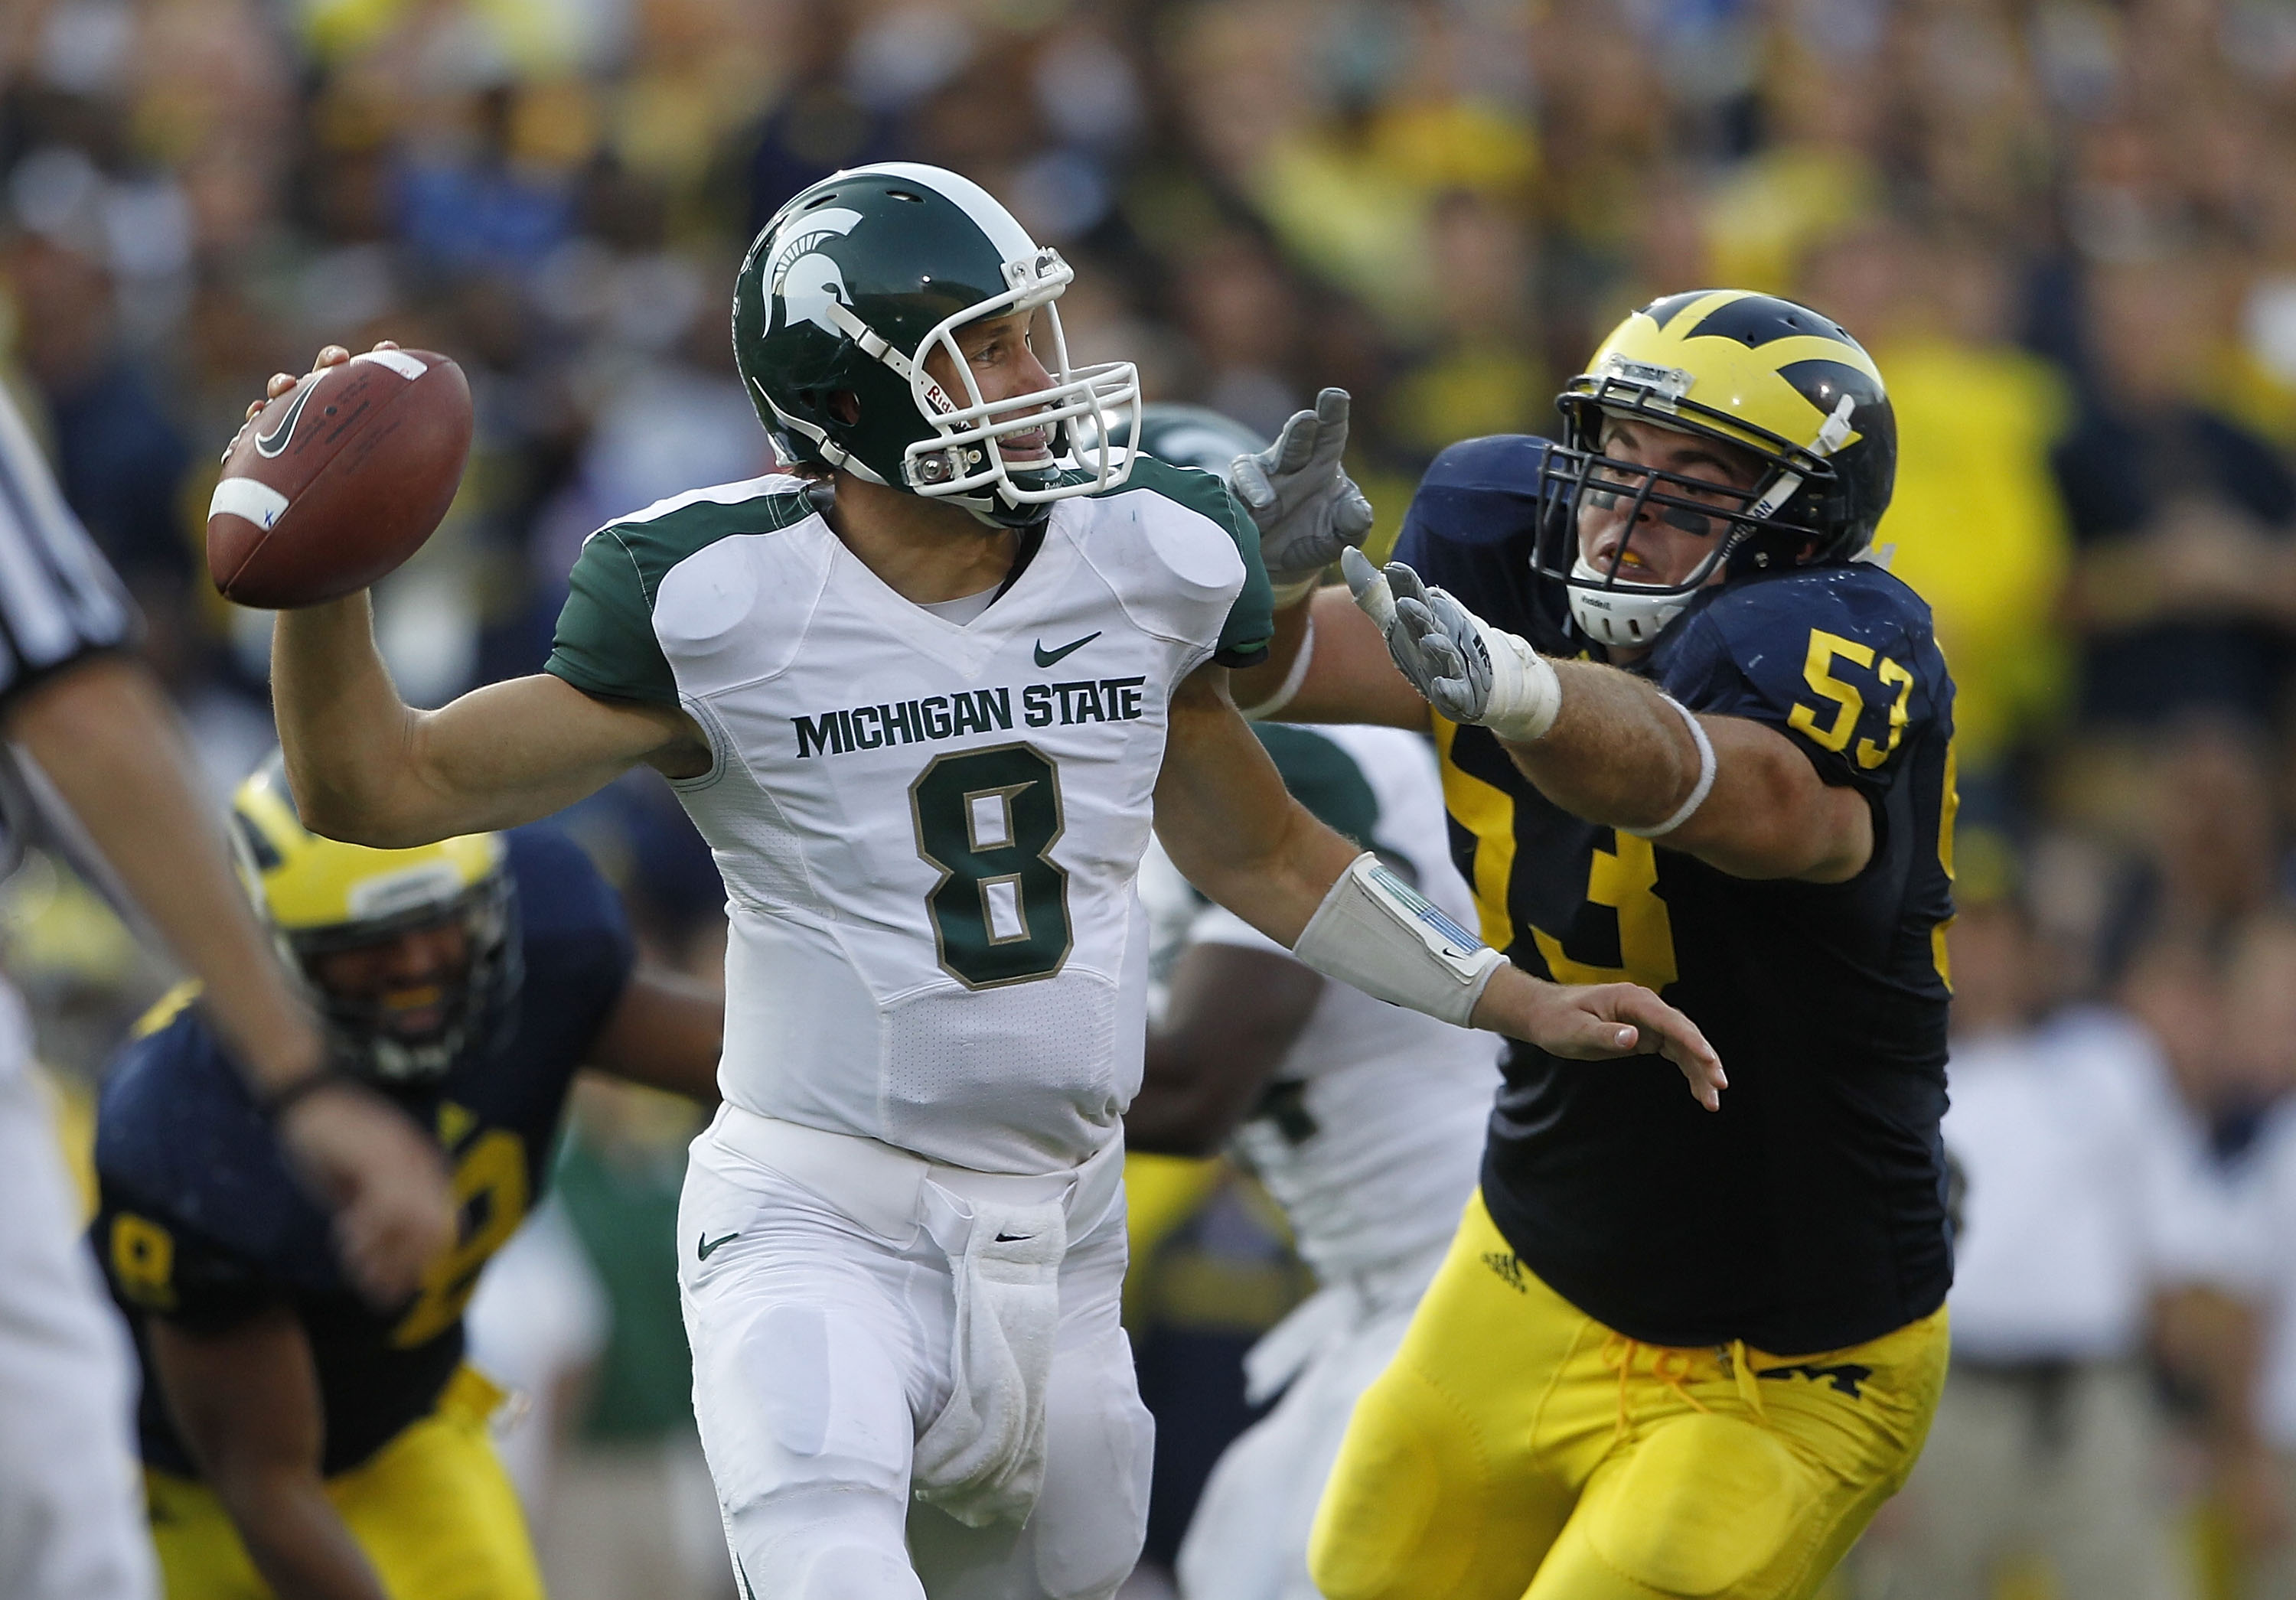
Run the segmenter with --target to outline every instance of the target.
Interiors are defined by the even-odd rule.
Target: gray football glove
[[[1327,387],[1319,392],[1315,410],[1295,413],[1267,450],[1236,457],[1229,472],[1230,484],[1260,531],[1262,562],[1273,586],[1294,597],[1309,587],[1342,550],[1359,546],[1373,527],[1373,507],[1340,466],[1347,439],[1350,398],[1345,390]]]
[[[1398,562],[1378,569],[1352,547],[1341,555],[1342,570],[1357,604],[1380,629],[1399,671],[1440,715],[1454,723],[1483,725],[1503,738],[1526,743],[1546,734],[1560,709],[1561,685],[1552,666],[1521,637],[1482,622],[1440,587],[1429,588],[1411,567]]]

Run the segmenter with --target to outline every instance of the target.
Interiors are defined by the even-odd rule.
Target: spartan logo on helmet
[[[815,248],[823,241],[849,234],[864,218],[858,211],[832,207],[791,217],[773,241],[767,280],[774,304],[767,308],[769,325],[775,321],[776,305],[781,326],[811,322],[834,336],[840,330],[827,315],[828,304],[848,299],[842,271],[835,260]]]
[[[1073,275],[1056,250],[1037,244],[1004,207],[969,180],[937,167],[888,162],[838,173],[792,197],[757,236],[737,281],[732,323],[736,361],[759,415],[786,461],[832,468],[926,497],[950,499],[992,524],[1023,527],[1043,520],[1049,502],[1120,486],[1128,474],[1131,451],[1115,441],[1128,435],[1138,407],[1137,371],[1130,362],[1072,365],[1055,304]],[[1035,346],[1052,379],[1041,391],[986,398],[955,337],[966,324],[1017,313],[1040,315],[1046,337]],[[937,352],[955,376],[946,392],[926,370]]]

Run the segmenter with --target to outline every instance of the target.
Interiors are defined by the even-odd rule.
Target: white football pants
[[[28,1040],[20,1002],[0,985],[0,1600],[151,1600],[158,1588],[133,1440],[133,1356],[128,1341],[81,1241],[77,1209],[43,1090],[27,1068]]]
[[[955,1280],[947,1257],[917,1222],[867,1227],[811,1189],[726,1146],[712,1128],[694,1143],[677,1224],[682,1301],[693,1358],[696,1415],[741,1582],[759,1600],[1104,1600],[1131,1572],[1144,1537],[1153,1424],[1140,1399],[1119,1310],[1127,1251],[1121,1185],[1088,1216],[1072,1216],[1057,1276],[1058,1312],[1046,1392],[1046,1483],[1026,1523],[969,1527],[911,1495],[914,1446],[951,1397]]]
[[[1216,1463],[1177,1553],[1176,1576],[1183,1600],[1320,1600],[1308,1569],[1307,1552],[1314,1517],[1357,1399],[1393,1358],[1442,1253],[1439,1249],[1423,1259],[1407,1260],[1379,1276],[1390,1281],[1366,1293],[1350,1292],[1352,1286],[1324,1290],[1293,1313],[1303,1320],[1332,1316],[1334,1321],[1268,1415],[1234,1440]],[[1253,1350],[1247,1372],[1292,1330],[1281,1323]]]

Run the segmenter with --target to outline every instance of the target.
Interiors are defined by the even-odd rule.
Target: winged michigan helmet
[[[440,1077],[474,1043],[519,984],[514,898],[504,843],[496,833],[470,834],[406,849],[378,849],[330,840],[306,829],[296,808],[281,759],[276,754],[239,786],[233,803],[234,841],[241,875],[289,968],[303,978],[348,1059],[364,1074],[384,1084],[415,1084]],[[321,980],[320,966],[332,953],[380,946],[412,931],[452,923],[463,931],[460,967],[438,984],[428,1003],[406,1013],[386,997],[338,993]]]
[[[1565,422],[1562,443],[1546,451],[1542,517],[1534,565],[1541,577],[1565,585],[1571,614],[1585,634],[1606,644],[1647,645],[1719,569],[1734,577],[1757,569],[1845,562],[1865,553],[1891,496],[1897,456],[1896,422],[1879,370],[1863,348],[1835,323],[1802,305],[1746,291],[1706,290],[1666,296],[1632,313],[1605,339],[1586,372],[1571,379],[1556,402]],[[1712,548],[1680,583],[1641,583],[1620,571],[1625,546],[1602,568],[1588,561],[1578,548],[1578,513],[1600,496],[1632,499],[1634,512],[1714,531]],[[1749,487],[1718,504],[1715,486],[1604,454],[1606,422],[1632,418],[1719,442],[1759,467]]]

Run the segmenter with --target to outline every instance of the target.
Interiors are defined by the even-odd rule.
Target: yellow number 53
[[[1826,751],[1839,753],[1848,747],[1865,709],[1865,698],[1857,687],[1833,674],[1837,660],[1870,670],[1885,693],[1894,686],[1896,693],[1889,710],[1886,743],[1877,744],[1872,737],[1858,740],[1853,756],[1861,768],[1878,768],[1899,745],[1906,725],[1908,701],[1915,679],[1911,670],[1890,657],[1878,657],[1871,646],[1821,629],[1811,630],[1803,676],[1810,689],[1833,705],[1830,722],[1820,722],[1824,713],[1807,703],[1795,703],[1789,715],[1789,726],[1804,734]]]

